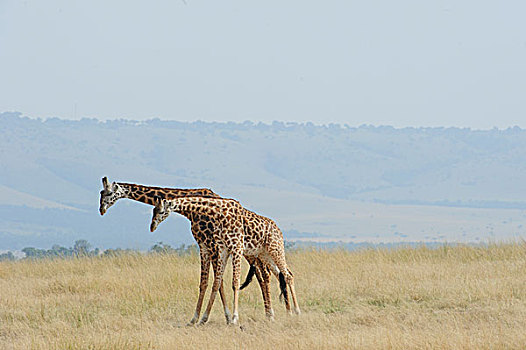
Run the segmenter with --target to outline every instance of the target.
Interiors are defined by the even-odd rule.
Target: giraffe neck
[[[220,198],[220,196],[214,193],[212,190],[204,188],[192,189],[165,188],[126,183],[117,183],[123,192],[123,198],[127,198],[147,204],[154,205],[154,198],[157,196],[166,199],[171,199],[181,197],[196,196],[200,196],[214,198]]]
[[[220,204],[215,198],[193,197],[179,197],[169,200],[168,199],[169,207],[170,211],[178,213],[190,219],[196,214],[199,215],[213,216],[217,214]]]

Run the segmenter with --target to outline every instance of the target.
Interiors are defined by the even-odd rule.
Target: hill
[[[126,120],[102,121],[91,119],[72,121],[53,118],[45,120],[23,117],[18,113],[1,113],[0,121],[0,249],[20,248],[28,245],[49,246],[54,243],[70,245],[80,237],[102,247],[145,248],[160,240],[174,244],[192,242],[186,220],[174,215],[154,236],[147,232],[151,208],[134,202],[120,202],[102,219],[97,212],[101,176],[107,176],[112,180],[171,187],[209,187],[223,196],[236,198],[249,208],[277,220],[287,239],[311,240],[374,241],[427,240],[470,241],[515,237],[523,234],[526,205],[526,131],[519,128],[484,130],[448,128],[405,128],[335,125],[320,125],[275,122],[271,124],[182,122],[154,119],[144,122]]]

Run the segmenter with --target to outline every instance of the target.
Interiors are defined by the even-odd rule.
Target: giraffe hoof
[[[266,317],[268,321],[274,321],[274,313],[272,309],[269,309],[271,310],[266,312]]]
[[[229,324],[233,325],[237,325],[238,323],[238,316],[236,315],[234,315],[230,323]]]
[[[194,326],[196,323],[198,319],[194,317],[195,318],[193,318],[185,325],[190,326]]]
[[[232,322],[232,316],[230,315],[225,315],[226,321],[227,324],[231,324]]]

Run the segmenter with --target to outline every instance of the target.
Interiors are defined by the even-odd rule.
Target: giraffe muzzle
[[[150,228],[150,232],[151,232],[153,233],[156,229],[157,225],[155,223],[151,223]]]

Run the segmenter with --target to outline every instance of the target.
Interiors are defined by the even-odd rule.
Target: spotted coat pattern
[[[172,199],[180,197],[193,196],[199,196],[211,198],[222,198],[210,189],[205,188],[189,189],[165,188],[128,183],[114,182],[110,184],[105,176],[102,181],[104,188],[100,194],[100,205],[99,209],[102,216],[120,198],[127,198],[147,204],[154,205],[154,198]],[[188,217],[191,222],[191,232],[199,247],[201,264],[201,268],[199,290],[199,295],[195,312],[190,324],[196,323],[199,317],[208,283],[209,269],[211,263],[215,275],[217,268],[217,262],[219,258],[219,249],[210,230],[210,218],[205,215],[193,214]],[[250,256],[245,257],[250,264],[256,267],[255,273],[262,292],[267,317],[272,318],[273,314],[270,299],[270,273],[268,267],[258,259]],[[228,323],[231,317],[226,302],[224,294],[223,285],[221,284],[219,291],[225,312],[225,316]]]
[[[238,322],[238,297],[240,273],[240,262],[241,256],[250,257],[261,261],[272,267],[273,272],[282,274],[289,288],[296,313],[300,313],[294,286],[293,276],[286,264],[284,250],[283,235],[273,220],[259,215],[242,207],[237,201],[231,199],[196,197],[183,197],[169,200],[160,198],[156,201],[151,224],[151,230],[154,231],[161,222],[167,218],[172,211],[180,214],[189,218],[193,215],[205,216],[210,219],[207,225],[207,233],[212,235],[219,248],[218,268],[207,307],[200,322],[206,322],[214,301],[217,292],[222,282],[222,277],[228,257],[232,256],[233,275],[232,286],[234,291],[233,324]],[[289,312],[290,306],[287,299],[286,305]]]

